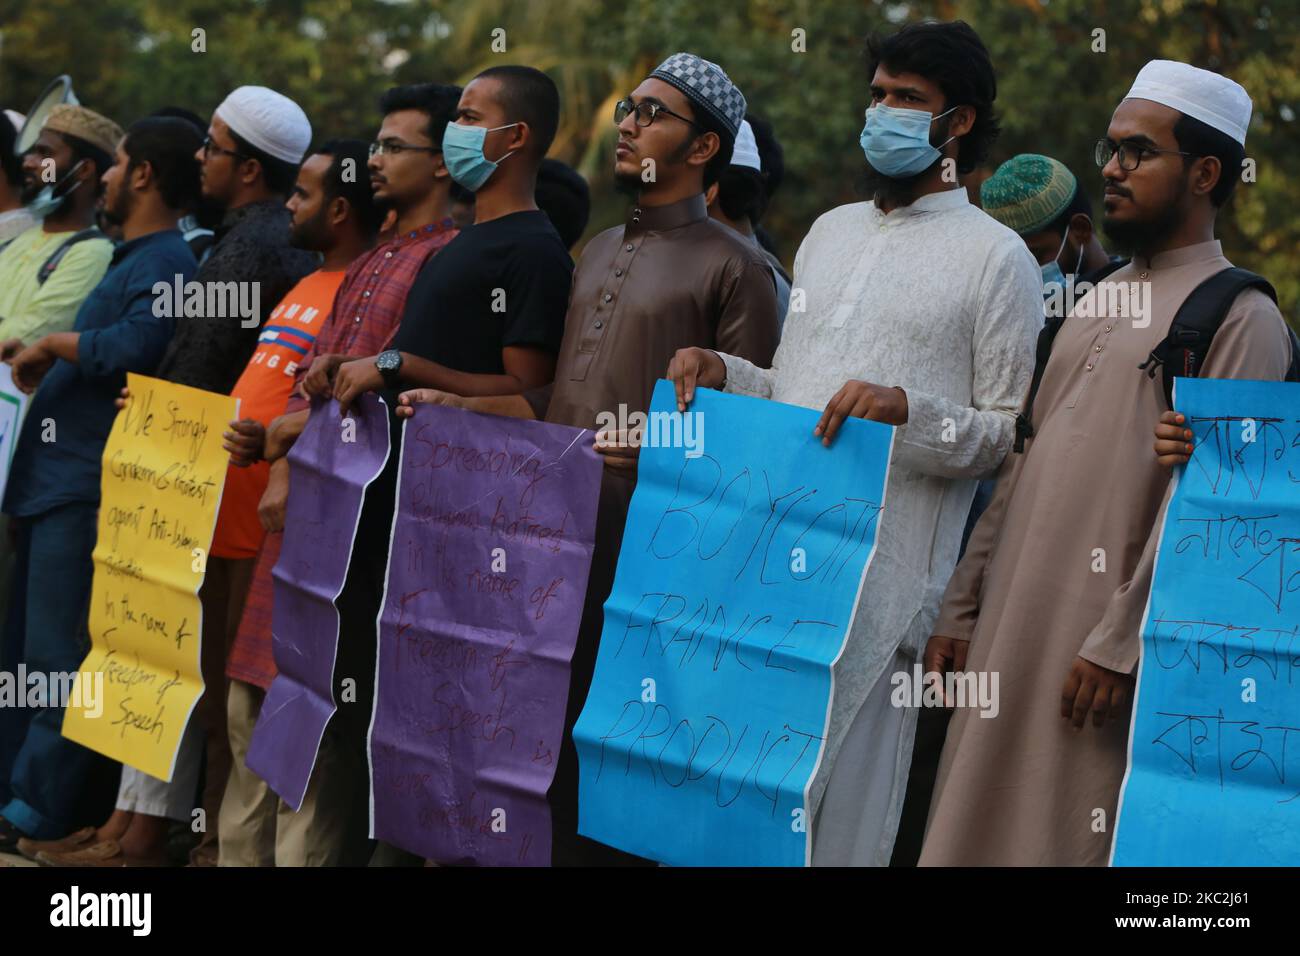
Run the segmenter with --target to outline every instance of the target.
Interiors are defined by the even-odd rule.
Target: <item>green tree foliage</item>
[[[856,200],[863,160],[857,142],[868,97],[863,48],[864,36],[925,17],[964,18],[982,35],[999,73],[999,103],[1004,131],[991,159],[994,164],[1020,151],[1039,151],[1063,160],[1087,185],[1100,215],[1101,180],[1090,151],[1142,63],[1162,56],[1225,72],[1246,85],[1256,105],[1247,145],[1257,181],[1242,185],[1219,222],[1228,257],[1271,278],[1291,319],[1300,315],[1300,0],[858,0],[838,4],[821,0],[169,0],[0,0],[0,105],[24,110],[50,77],[70,72],[81,101],[125,123],[165,104],[185,105],[205,116],[236,84],[258,83],[284,91],[306,108],[318,137],[373,135],[378,95],[390,84],[431,80],[463,82],[492,63],[525,62],[549,71],[560,86],[565,112],[552,154],[579,167],[592,183],[594,207],[590,233],[620,221],[624,202],[612,189],[613,104],[669,53],[687,49],[721,63],[746,94],[752,111],[772,121],[786,153],[787,179],[765,222],[788,263],[814,218],[834,205]],[[193,52],[195,28],[205,30],[206,53]],[[1105,52],[1097,51],[1097,30],[1105,30]]]

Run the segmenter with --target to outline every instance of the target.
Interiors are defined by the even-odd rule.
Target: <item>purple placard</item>
[[[570,670],[591,561],[602,468],[590,430],[491,416],[436,406],[419,406],[404,431],[396,516],[381,620],[375,709],[370,732],[372,836],[438,862],[492,865],[549,865],[552,828],[546,798],[560,750]]]
[[[382,472],[389,453],[389,418],[383,400],[368,393],[354,405],[352,418],[343,419],[333,401],[314,402],[307,424],[289,454],[290,484],[282,552],[273,572],[273,652],[278,673],[268,691],[248,748],[246,764],[296,811],[302,804],[326,725],[336,709],[332,691],[340,625],[335,600],[344,587],[366,487]]]

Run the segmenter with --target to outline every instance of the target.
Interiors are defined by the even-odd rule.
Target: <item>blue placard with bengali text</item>
[[[574,732],[580,765],[579,830],[584,836],[671,865],[805,865],[811,856],[806,791],[821,757],[833,692],[831,666],[841,652],[878,536],[894,428],[850,418],[829,449],[813,433],[820,411],[701,389],[685,416],[677,413],[672,385],[658,382],[640,452],[638,485],[632,499],[590,692]]]
[[[1180,471],[1161,531],[1154,580],[1142,629],[1142,646],[1127,773],[1121,795],[1112,860],[1113,865],[1203,866],[1300,865],[1300,383],[1176,379],[1175,404],[1194,433],[1193,457]]]

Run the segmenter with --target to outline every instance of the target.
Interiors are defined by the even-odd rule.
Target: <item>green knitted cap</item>
[[[1023,236],[1042,230],[1060,215],[1073,200],[1077,185],[1076,177],[1060,161],[1038,154],[1020,154],[1006,161],[980,186],[981,207],[992,217]]]

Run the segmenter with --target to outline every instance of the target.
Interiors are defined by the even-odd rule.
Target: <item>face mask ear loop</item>
[[[960,106],[955,106],[946,111],[942,114],[933,118],[931,122],[932,123],[955,111]],[[938,147],[936,148],[942,150],[949,143],[956,139],[956,136],[950,136],[950,138]]]
[[[518,150],[509,151],[496,161],[491,161],[498,165],[511,155],[515,154]],[[488,130],[487,132],[497,131],[519,125],[519,123],[517,122]]]

